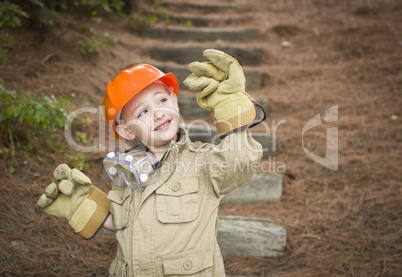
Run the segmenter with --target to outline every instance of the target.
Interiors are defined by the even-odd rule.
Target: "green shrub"
[[[55,142],[59,134],[62,127],[64,127],[68,114],[65,108],[72,101],[66,97],[61,97],[58,99],[54,96],[49,97],[44,95],[32,96],[20,90],[16,91],[7,89],[0,83],[0,130],[2,134],[4,147],[0,148],[0,152],[6,157],[11,157],[10,170],[12,174],[17,163],[15,156],[16,149],[31,151],[38,147],[43,142],[45,143],[47,150],[56,151],[60,146]]]
[[[68,165],[69,163],[72,167],[82,171],[83,170],[88,169],[89,165],[85,156],[82,152],[78,152],[75,156],[70,156],[68,160]]]
[[[152,15],[147,15],[135,12],[134,12],[130,14],[131,22],[131,27],[134,32],[139,33],[146,28],[152,26],[158,19],[159,18],[155,15],[151,14]]]
[[[69,2],[74,2],[76,6],[80,6],[83,8],[85,8],[91,12],[91,15],[101,14],[103,10],[109,13],[119,13],[121,12],[124,5],[124,1],[120,0],[82,0],[80,1],[71,1]]]
[[[30,0],[30,3],[34,5],[38,9],[34,12],[39,15],[43,15],[45,20],[44,24],[51,23],[46,21],[47,15],[56,15],[61,12],[72,11],[77,11],[83,13],[88,16],[99,15],[104,12],[111,13],[120,13],[124,5],[124,1],[120,0],[60,0]]]
[[[84,35],[84,38],[78,40],[79,48],[82,54],[92,54],[97,53],[100,51],[101,47],[106,46],[113,42],[114,42],[118,39],[114,36],[110,36],[108,32],[104,31],[101,31],[100,34],[93,28],[88,25],[86,25],[78,29],[80,33]],[[100,40],[96,37],[101,36]]]
[[[144,14],[136,12],[132,12],[130,15],[131,23],[131,27],[133,31],[137,33],[141,33],[144,29],[151,26],[158,21],[164,21],[169,23],[170,19],[165,8],[161,6],[161,1],[155,1],[154,4],[154,9],[153,13],[149,14]]]
[[[0,2],[0,66],[3,63],[7,55],[7,51],[4,47],[5,45],[10,43],[14,43],[14,40],[12,36],[8,34],[6,30],[10,28],[14,28],[22,25],[20,17],[28,17],[27,13],[26,13],[17,5],[7,0]]]
[[[28,0],[0,1],[0,67],[7,56],[6,45],[14,42],[13,37],[7,31],[8,29],[22,26],[21,18],[25,17],[29,17],[34,25],[40,26],[41,32],[45,32],[45,29],[54,25],[54,20],[60,13],[67,12],[78,12],[94,19],[94,16],[98,16],[95,20],[100,21],[100,15],[104,12],[116,14],[120,14],[124,5],[124,0]],[[87,53],[94,53],[99,51],[100,47],[110,44],[116,38],[108,36],[105,32],[103,40],[99,41],[92,36],[78,42],[80,46],[80,51]]]

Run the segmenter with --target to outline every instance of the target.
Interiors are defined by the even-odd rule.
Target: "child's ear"
[[[118,133],[120,137],[124,138],[126,140],[134,140],[136,136],[126,125],[122,125],[120,124],[115,127],[116,132]]]

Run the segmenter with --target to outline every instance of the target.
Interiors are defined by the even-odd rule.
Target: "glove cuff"
[[[78,234],[85,239],[90,239],[95,236],[97,232],[102,226],[104,222],[107,218],[109,214],[110,201],[105,193],[99,189],[95,187],[93,187],[87,199],[91,200],[96,203],[96,210],[89,219],[87,223],[83,228]]]
[[[216,128],[219,135],[221,139],[234,132],[239,131],[246,128],[251,128],[263,122],[266,118],[266,113],[262,106],[249,95],[247,95],[250,100],[253,104],[253,108],[249,110],[233,116],[229,120],[225,121],[221,121],[215,117],[214,109],[210,111],[211,116]]]

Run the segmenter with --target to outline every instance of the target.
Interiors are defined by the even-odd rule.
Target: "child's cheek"
[[[136,119],[131,121],[131,125],[130,126],[132,131],[138,136],[143,136],[150,132],[150,120],[145,118],[140,118],[142,119]]]
[[[179,109],[178,104],[177,95],[175,93],[171,93],[170,96],[174,109],[175,108],[178,110]]]

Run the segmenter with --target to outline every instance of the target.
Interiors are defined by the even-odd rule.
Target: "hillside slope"
[[[288,232],[287,250],[283,259],[270,259],[246,257],[225,258],[225,265],[230,275],[258,276],[398,276],[402,270],[402,206],[401,202],[402,82],[402,26],[400,20],[402,5],[398,0],[377,1],[363,0],[344,1],[288,0],[284,1],[234,0],[237,8],[220,11],[204,11],[196,9],[190,13],[208,18],[216,28],[257,28],[260,33],[259,39],[244,44],[264,49],[262,64],[252,67],[264,73],[263,88],[251,92],[253,96],[268,99],[269,115],[265,125],[273,132],[273,126],[277,125],[278,151],[275,157],[264,164],[266,170],[276,171],[279,165],[285,165],[283,198],[279,204],[244,205],[222,204],[220,213],[274,218],[282,221]],[[108,184],[102,165],[102,158],[107,152],[109,137],[102,131],[105,126],[99,109],[107,84],[119,71],[137,63],[176,64],[156,60],[148,54],[149,48],[162,45],[201,46],[209,44],[195,41],[175,42],[146,38],[131,31],[127,22],[110,16],[105,17],[100,24],[90,23],[99,30],[105,29],[119,40],[93,57],[82,55],[76,42],[80,35],[76,30],[85,23],[81,18],[63,14],[42,42],[35,28],[16,29],[13,33],[16,42],[9,50],[8,59],[0,69],[0,78],[4,80],[7,88],[51,95],[66,95],[72,98],[76,108],[83,107],[97,108],[99,112],[86,114],[92,122],[80,131],[85,132],[87,139],[86,146],[94,146],[97,151],[84,154],[84,161],[76,150],[67,147],[67,154],[49,153],[45,145],[41,146],[44,156],[40,160],[30,152],[20,152],[16,154],[18,166],[14,175],[8,175],[9,161],[4,155],[0,159],[0,276],[107,276],[107,270],[115,254],[116,244],[113,234],[103,231],[90,241],[85,241],[73,234],[67,222],[45,215],[36,209],[36,199],[49,182],[56,165],[63,162],[84,162],[88,165],[83,171],[104,191],[108,191]],[[306,149],[322,157],[326,154],[327,136],[326,129],[338,127],[339,168],[335,171],[322,166],[307,155]],[[325,110],[338,105],[338,121],[315,127],[303,133],[303,129],[309,120],[320,113],[321,122],[325,122]],[[167,8],[170,15],[187,16],[179,7]],[[216,47],[227,46],[232,42],[215,41]],[[8,146],[7,139],[3,134],[0,148]],[[267,132],[264,128],[258,127],[255,132]],[[66,143],[64,134],[60,131],[61,141]],[[201,1],[180,0],[187,3]]]

